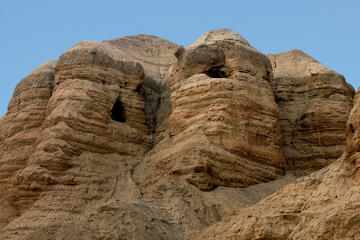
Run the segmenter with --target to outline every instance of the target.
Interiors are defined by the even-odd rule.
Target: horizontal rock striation
[[[168,117],[171,112],[171,103],[169,97],[169,74],[171,66],[174,63],[175,59],[174,53],[179,46],[168,41],[155,36],[141,34],[133,36],[103,41],[119,49],[122,53],[122,55],[132,59],[137,62],[141,63],[143,67],[145,76],[143,85],[139,86],[138,90],[145,99],[145,110],[147,118],[147,123],[152,133],[155,133],[158,142],[162,137],[162,133],[166,130]]]
[[[229,30],[218,30],[207,33],[194,43],[186,48],[179,48],[176,53],[177,61],[174,66],[170,84],[171,98],[173,110],[169,118],[168,137],[153,149],[152,159],[170,174],[179,175],[187,174],[187,181],[202,189],[209,190],[218,185],[244,187],[261,182],[265,182],[276,179],[283,175],[284,160],[281,144],[280,124],[278,118],[278,109],[276,105],[270,83],[272,70],[269,60],[263,55],[253,48],[239,35]]]
[[[0,229],[20,213],[24,207],[29,206],[29,199],[32,199],[34,194],[27,194],[27,197],[23,193],[23,189],[19,189],[17,185],[18,174],[27,164],[30,157],[33,153],[46,115],[46,107],[53,90],[54,84],[54,68],[57,61],[49,61],[21,80],[15,89],[11,100],[8,106],[8,111],[6,115],[2,116],[0,127],[0,213]]]
[[[275,240],[292,239],[296,240],[309,239],[360,239],[360,194],[359,190],[360,178],[360,168],[359,153],[360,149],[359,138],[359,116],[360,102],[358,93],[347,124],[346,133],[346,149],[343,155],[332,164],[287,186],[259,203],[248,208],[239,209],[238,213],[221,222],[206,229],[188,238],[193,239],[271,239]]]
[[[272,62],[274,73],[273,85],[275,97],[280,110],[280,117],[283,139],[283,147],[288,169],[292,170],[296,174],[301,176],[309,173],[328,165],[341,156],[345,148],[345,128],[349,113],[352,107],[352,102],[354,94],[354,90],[350,85],[346,83],[343,76],[325,67],[314,59],[299,50],[295,50],[274,55],[268,55]]]
[[[340,159],[329,166],[274,193],[287,184],[296,180],[296,176],[315,170],[333,161],[345,147],[345,122],[351,107],[353,91],[339,74],[334,73],[303,53],[296,51],[265,57],[238,34],[226,29],[207,32],[191,45],[185,48],[155,36],[139,35],[100,42],[84,41],[65,52],[58,60],[46,63],[19,83],[9,104],[8,113],[0,119],[0,239],[165,239],[224,239],[229,238],[252,239],[334,239],[358,239],[359,217],[356,210],[359,206],[358,115],[358,96],[347,126],[346,150]]]
[[[61,56],[57,63],[55,71],[55,86],[50,99],[39,105],[46,109],[42,116],[40,128],[36,130],[36,139],[31,141],[32,145],[26,160],[21,162],[22,170],[16,169],[16,177],[13,189],[18,191],[16,201],[22,201],[14,207],[22,214],[30,207],[35,210],[23,215],[25,232],[39,230],[29,222],[35,211],[40,217],[47,212],[47,216],[39,220],[39,226],[49,221],[53,224],[61,224],[51,216],[62,211],[70,221],[76,219],[76,213],[83,212],[88,206],[88,202],[95,204],[104,201],[109,197],[104,193],[115,191],[118,177],[124,178],[131,170],[131,164],[136,164],[139,158],[150,149],[152,142],[148,128],[145,122],[144,99],[136,90],[139,85],[143,84],[144,74],[142,66],[138,63],[123,57],[116,48],[104,43],[85,41],[75,46]],[[15,91],[13,99],[9,106],[9,112],[13,111],[12,106],[16,107],[17,91]],[[20,83],[19,88],[20,93],[27,86]],[[12,227],[8,226],[7,232],[12,235]],[[5,119],[1,127],[6,127]],[[3,151],[10,155],[9,149]],[[24,114],[24,110],[20,110],[20,114]]]

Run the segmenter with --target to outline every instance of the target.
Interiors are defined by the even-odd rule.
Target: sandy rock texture
[[[314,59],[299,50],[294,50],[274,55],[266,55],[272,60],[273,72],[274,76],[273,81],[274,92],[275,98],[280,110],[280,117],[283,140],[283,146],[287,168],[297,175],[305,175],[328,165],[341,156],[345,148],[345,128],[347,119],[353,103],[354,89],[345,80],[343,76],[327,68]]]
[[[122,55],[132,59],[137,62],[141,63],[145,73],[144,82],[137,90],[145,99],[145,111],[147,118],[147,124],[150,130],[158,140],[162,138],[162,134],[166,129],[168,124],[167,119],[171,112],[171,103],[169,95],[169,75],[171,71],[171,67],[175,60],[174,53],[179,46],[168,41],[155,36],[141,34],[133,36],[103,41],[117,47],[122,53]]]
[[[275,240],[292,239],[296,240],[315,239],[360,239],[360,193],[359,189],[360,177],[359,150],[360,152],[359,135],[360,99],[359,92],[347,123],[346,138],[346,149],[342,156],[332,164],[308,176],[301,178],[294,183],[290,184],[274,194],[255,205],[248,208],[240,209],[235,215],[196,234],[188,239],[270,239]]]
[[[26,197],[22,188],[20,190],[17,184],[19,174],[26,166],[28,160],[35,150],[35,145],[38,139],[38,134],[46,115],[46,109],[47,103],[52,93],[55,82],[54,68],[57,61],[49,61],[34,71],[25,78],[21,80],[15,89],[11,100],[8,106],[8,111],[6,115],[2,116],[0,128],[0,207],[1,213],[0,215],[0,229],[4,226],[26,208],[34,195],[29,193]]]
[[[185,180],[201,189],[208,190],[220,185],[225,186],[238,186],[245,187],[257,183],[270,181],[278,178],[284,174],[284,160],[281,143],[281,135],[278,108],[275,102],[270,82],[272,68],[268,58],[249,45],[247,41],[237,34],[229,30],[216,30],[209,32],[202,36],[193,44],[185,48],[180,47],[175,54],[177,58],[171,78],[170,88],[172,107],[172,112],[169,118],[168,136],[154,148],[148,159],[153,166],[154,171],[150,171],[145,177],[149,183],[157,180],[162,173],[153,174],[157,170],[174,175],[187,175]]]
[[[112,196],[117,194],[118,188],[123,190],[128,202],[137,197],[137,189],[132,189],[133,185],[126,177],[131,171],[132,166],[139,161],[141,156],[151,148],[152,142],[146,122],[144,100],[135,89],[144,82],[144,70],[140,64],[123,56],[117,48],[108,44],[89,41],[85,41],[75,46],[62,55],[56,64],[55,73],[55,87],[50,98],[41,105],[46,106],[46,113],[37,132],[37,140],[32,142],[32,152],[26,161],[22,162],[23,169],[16,172],[15,187],[17,201],[22,200],[15,208],[16,212],[20,217],[6,226],[2,235],[6,238],[15,239],[19,237],[41,236],[45,239],[55,235],[77,234],[82,235],[90,231],[79,225],[79,230],[75,231],[71,228],[59,229],[55,226],[74,225],[74,222],[82,222],[81,218],[90,213],[86,209],[96,212],[103,208],[102,214],[106,215],[107,209],[104,203],[108,204]],[[119,211],[132,216],[132,209],[125,208],[119,202]],[[100,238],[116,236],[116,233],[103,233]],[[17,230],[20,226],[23,231],[19,236]],[[107,226],[99,224],[99,231]],[[6,127],[4,122],[1,127]],[[87,221],[85,226],[90,226]],[[56,228],[56,234],[52,229]]]
[[[320,159],[318,154],[334,148],[337,155],[345,146],[345,122],[351,107],[352,90],[341,76],[327,69],[305,55],[299,53],[287,60],[289,53],[284,53],[285,58],[262,55],[238,34],[226,29],[207,32],[191,45],[185,48],[155,36],[139,35],[100,42],[84,41],[69,49],[56,61],[47,62],[22,80],[15,89],[6,114],[0,120],[0,240],[17,239],[167,239],[227,239],[306,239],[310,236],[328,240],[331,233],[339,239],[357,237],[359,216],[355,210],[358,206],[359,163],[357,157],[358,147],[358,99],[347,126],[346,150],[342,157],[329,166],[292,184],[297,178],[293,173],[312,171],[333,161]],[[294,107],[298,105],[314,115],[301,129],[285,124],[301,117]],[[290,169],[288,137],[291,131],[297,133],[295,168]],[[303,75],[302,64],[318,72],[319,79]],[[321,145],[312,130],[326,125],[320,132]],[[309,158],[303,161],[305,152]]]

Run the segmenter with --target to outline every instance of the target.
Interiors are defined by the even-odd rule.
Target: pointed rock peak
[[[192,44],[188,47],[194,47],[200,45],[210,45],[215,43],[219,41],[229,40],[235,42],[237,42],[243,45],[250,46],[249,42],[239,34],[228,29],[219,29],[217,30],[212,30],[204,34],[199,38]]]

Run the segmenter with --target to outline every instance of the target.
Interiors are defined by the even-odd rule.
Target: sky
[[[249,41],[251,45],[264,53],[277,53],[295,49],[300,49],[326,66],[344,75],[347,81],[356,89],[360,86],[360,64],[358,60],[360,55],[360,0],[271,0],[184,0],[180,1],[162,0],[63,0],[59,1],[43,0],[0,0],[0,116],[6,113],[8,103],[18,82],[46,61],[59,58],[63,53],[74,45],[84,40],[94,40],[99,41],[133,35],[141,33],[155,35],[186,47],[207,31],[215,29],[227,28],[237,32]]]

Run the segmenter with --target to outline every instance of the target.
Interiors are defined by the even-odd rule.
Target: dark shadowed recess
[[[220,67],[214,67],[204,72],[206,75],[212,78],[227,78],[227,74],[224,71],[220,70]]]
[[[111,117],[114,121],[121,122],[126,122],[126,117],[124,107],[122,102],[118,99],[117,99],[114,105],[111,113]]]

